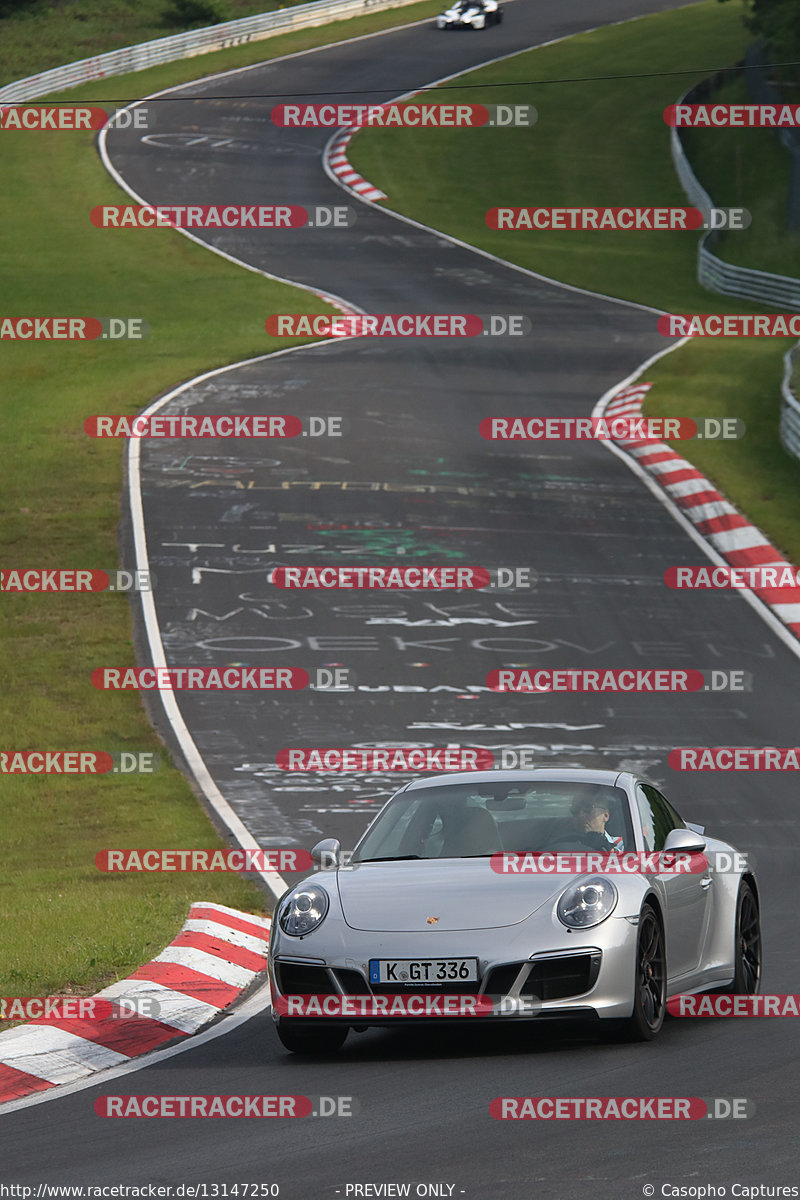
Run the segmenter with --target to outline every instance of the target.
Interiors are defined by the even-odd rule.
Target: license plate
[[[476,958],[454,959],[378,960],[374,959],[369,961],[369,982],[376,984],[425,984],[438,985],[449,983],[478,982],[478,963]]]

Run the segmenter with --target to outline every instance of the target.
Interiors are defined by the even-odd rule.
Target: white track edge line
[[[638,462],[610,440],[603,440],[602,444],[625,463],[641,480],[684,530],[715,565],[729,567],[729,563],[693,525],[674,502]],[[800,659],[800,642],[775,615],[766,603],[760,600],[751,589],[737,589],[739,596],[749,604],[796,658]],[[593,418],[603,416],[605,409],[617,393],[632,384],[656,362],[668,354],[686,344],[691,338],[685,337],[647,359],[627,377],[607,390],[597,402],[591,414]]]
[[[164,689],[158,693],[167,718],[177,739],[183,755],[195,780],[210,805],[244,849],[260,849],[259,844],[227,801],[212,777],[186,725],[173,691]],[[145,529],[141,488],[140,451],[141,439],[131,438],[128,443],[128,491],[134,537],[136,569],[149,572],[149,556]],[[331,346],[330,341],[321,341],[301,346],[291,347],[210,370],[180,384],[142,410],[144,415],[152,414],[186,390],[210,378],[250,364],[296,352]],[[153,593],[142,590],[139,594],[153,666],[166,668],[167,664]],[[287,890],[287,883],[277,871],[253,871],[260,876],[276,900]]]

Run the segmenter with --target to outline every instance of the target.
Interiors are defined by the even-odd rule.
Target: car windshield
[[[403,792],[393,798],[357,847],[350,862],[489,856],[500,851],[532,852],[545,851],[629,850],[635,848],[626,793],[620,787],[576,781],[523,781],[518,782],[440,785]]]

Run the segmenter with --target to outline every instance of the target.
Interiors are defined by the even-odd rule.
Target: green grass
[[[722,345],[709,339],[696,339],[647,370],[646,378],[655,382],[644,409],[648,416],[736,416],[746,423],[746,436],[738,441],[673,442],[669,443],[708,476],[793,562],[800,563],[800,463],[784,451],[779,441],[779,392],[783,369],[782,356],[793,343],[790,339],[726,339]]]
[[[216,24],[213,19],[194,26],[167,23],[165,14],[170,5],[168,0],[70,0],[55,4],[45,0],[39,0],[13,15],[0,19],[0,84],[71,62],[123,47],[177,34],[189,28]],[[300,0],[226,0],[224,20],[233,20],[292,6]]]
[[[748,40],[738,3],[719,5],[714,1],[578,36],[463,76],[457,87],[428,91],[426,99],[534,104],[540,114],[533,130],[366,130],[351,142],[349,156],[357,170],[389,195],[385,205],[541,274],[595,291],[680,313],[764,311],[755,304],[710,293],[696,282],[697,233],[501,232],[486,228],[485,211],[496,206],[686,205],[672,164],[662,110],[705,73],[673,74],[694,63],[707,69],[740,60]],[[646,403],[647,414],[679,416],[733,415],[745,420],[748,435],[739,443],[687,442],[673,444],[707,474],[795,561],[800,561],[800,464],[782,450],[778,438],[782,360],[790,339],[708,339],[672,353],[646,373],[657,383]],[[740,187],[735,177],[724,186],[733,153],[722,135],[741,131],[692,131],[691,158],[718,205],[743,204],[754,213],[752,232],[726,236],[724,257],[784,272],[797,261],[780,219],[785,167],[764,130],[758,156]],[[647,63],[647,78],[584,80],[586,76],[636,74]]]
[[[680,136],[696,175],[717,206],[747,207],[753,219],[749,230],[720,234],[712,251],[726,261],[738,265],[795,277],[800,276],[800,232],[790,233],[787,228],[787,208],[791,163],[789,152],[782,146],[776,133],[767,129],[684,129]],[[714,103],[753,103],[744,80],[739,78],[729,82],[714,95]]]
[[[103,169],[89,134],[36,133],[0,139],[0,169],[5,184],[0,205],[0,255],[5,263],[5,315],[144,315],[153,330],[145,342],[0,343],[0,415],[6,449],[0,485],[0,563],[4,567],[116,567],[123,444],[90,440],[81,430],[85,417],[96,412],[135,413],[160,392],[207,369],[263,353],[285,344],[264,335],[263,321],[270,311],[310,312],[327,310],[313,295],[241,270],[170,230],[96,230],[87,217],[94,204],[127,202]],[[174,937],[192,900],[207,899],[258,913],[268,907],[266,895],[246,879],[222,874],[104,875],[93,866],[97,850],[112,847],[215,847],[223,845],[182,774],[168,760],[135,693],[95,691],[88,679],[93,666],[133,664],[131,611],[124,595],[4,594],[0,597],[3,642],[0,663],[1,749],[134,749],[160,752],[166,764],[154,777],[0,777],[0,995],[37,995],[64,991],[88,994],[154,956]],[[416,7],[279,38],[258,47],[249,46],[92,85],[94,96],[132,97],[211,72],[418,16]]]

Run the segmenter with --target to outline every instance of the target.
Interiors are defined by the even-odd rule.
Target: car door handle
[[[700,880],[700,885],[703,890],[707,890],[711,885],[713,881],[713,877],[709,875],[705,877]]]

